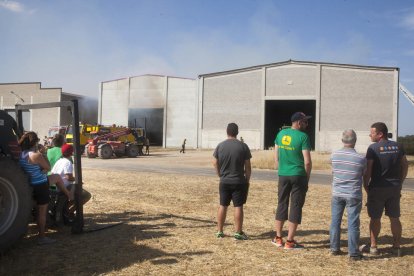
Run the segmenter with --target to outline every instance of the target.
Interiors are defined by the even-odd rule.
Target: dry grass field
[[[274,169],[274,154],[273,150],[266,150],[264,151],[258,151],[253,153],[252,165],[254,168],[265,169]],[[330,153],[311,152],[312,164],[314,170],[331,170],[330,159]],[[406,177],[414,178],[414,156],[407,156],[408,162],[409,163],[408,176]]]
[[[214,177],[202,177],[181,175],[125,172],[91,169],[84,169],[83,174],[85,188],[93,194],[91,201],[85,205],[85,230],[96,229],[103,226],[118,223],[122,224],[103,230],[73,236],[68,227],[49,231],[48,235],[58,240],[56,244],[44,246],[36,246],[35,225],[31,225],[27,236],[11,250],[0,258],[0,275],[185,275],[373,275],[414,275],[414,223],[414,192],[404,192],[402,199],[402,212],[404,257],[398,258],[393,256],[389,248],[391,240],[388,220],[383,219],[383,229],[379,240],[381,255],[376,257],[367,256],[365,260],[351,263],[346,255],[333,257],[329,255],[330,187],[311,183],[304,209],[303,220],[296,238],[306,246],[306,250],[286,251],[275,247],[269,242],[272,236],[276,198],[276,181],[256,181],[251,184],[248,202],[245,208],[245,220],[244,229],[251,239],[246,241],[235,241],[232,237],[233,210],[230,206],[225,231],[226,237],[222,239],[215,238],[218,197],[218,179]],[[361,242],[368,242],[368,218],[364,207],[361,217]],[[342,249],[346,252],[346,229],[342,236]]]

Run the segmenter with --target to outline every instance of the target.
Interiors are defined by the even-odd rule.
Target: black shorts
[[[246,183],[238,184],[230,184],[220,183],[219,187],[220,199],[220,205],[224,206],[228,206],[230,205],[230,201],[233,201],[233,206],[236,207],[242,207],[245,202],[246,204],[248,187]]]
[[[370,218],[375,219],[380,219],[385,207],[385,215],[386,215],[392,218],[400,218],[400,204],[401,190],[401,186],[396,187],[374,187],[369,189],[368,196],[367,204],[368,214]]]
[[[33,191],[33,197],[37,204],[37,205],[41,205],[48,204],[49,202],[49,183],[47,182],[44,183],[36,185],[32,185]]]
[[[279,176],[278,185],[278,204],[275,216],[276,220],[283,221],[288,220],[293,223],[301,224],[302,212],[302,208],[305,202],[305,199],[308,188],[308,181],[306,176]],[[290,209],[288,213],[289,203],[290,198]]]
[[[81,197],[83,202],[85,203],[90,200],[91,196],[91,193],[90,193],[84,189],[82,189],[82,192]],[[75,188],[76,190],[75,184],[70,184],[67,188],[71,193],[71,194],[75,195]]]

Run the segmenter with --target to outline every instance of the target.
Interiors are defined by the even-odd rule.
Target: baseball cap
[[[61,148],[62,155],[67,156],[68,156],[72,155],[73,151],[73,146],[69,144],[64,144]]]
[[[302,120],[306,119],[307,120],[311,118],[312,118],[312,116],[308,116],[302,112],[297,112],[293,114],[291,118],[291,122],[299,121]]]

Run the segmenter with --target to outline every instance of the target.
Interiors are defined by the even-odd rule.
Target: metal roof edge
[[[178,77],[176,76],[167,75],[151,74],[141,74],[143,75],[138,75],[122,78],[112,80],[104,81],[100,82],[103,83],[107,83],[122,80],[126,80],[131,78],[142,77],[148,76],[161,77],[167,77],[181,79],[195,80],[195,78]]]
[[[35,84],[39,85],[40,88],[42,88],[42,86],[41,82],[13,82],[9,83],[0,83],[0,85],[26,85]]]
[[[42,82],[18,82],[14,83],[0,83],[0,85],[38,85],[40,90],[40,91],[45,90],[56,89],[60,89],[62,92],[63,88],[61,87],[42,87]]]
[[[327,66],[338,67],[354,68],[367,69],[371,69],[375,70],[376,69],[395,70],[399,71],[398,67],[373,66],[363,65],[350,64],[338,63],[322,62],[308,61],[294,60],[290,59],[291,60],[284,61],[265,64],[246,67],[235,69],[216,72],[203,74],[198,75],[198,78],[205,77],[209,77],[223,75],[232,73],[236,73],[250,71],[259,69],[263,68],[281,66],[289,64],[311,64],[318,65],[318,64]]]
[[[84,95],[76,94],[65,92],[62,91],[61,94],[80,98],[85,98],[86,96]]]

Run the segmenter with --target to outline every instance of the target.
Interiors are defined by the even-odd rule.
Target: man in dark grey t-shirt
[[[213,164],[220,179],[219,189],[220,195],[220,205],[218,211],[218,231],[216,235],[219,238],[224,237],[223,229],[228,207],[230,205],[230,201],[233,201],[235,211],[234,215],[235,225],[235,231],[234,238],[238,240],[246,240],[248,238],[242,230],[243,218],[243,205],[246,203],[250,177],[251,175],[251,167],[250,160],[252,156],[247,145],[237,139],[238,131],[238,127],[234,122],[227,125],[227,134],[228,138],[217,146],[213,155],[214,157]]]
[[[402,185],[407,175],[408,165],[407,159],[404,151],[401,145],[393,141],[387,140],[388,132],[388,128],[383,122],[377,122],[372,125],[370,131],[371,142],[376,142],[368,147],[366,158],[367,158],[367,169],[364,178],[364,188],[368,195],[367,206],[370,219],[370,238],[371,242],[370,249],[370,254],[378,255],[377,240],[381,227],[381,220],[382,214],[385,208],[385,214],[390,218],[391,230],[393,237],[393,249],[398,255],[402,255],[400,247],[401,243],[402,227],[400,220],[400,201]]]

